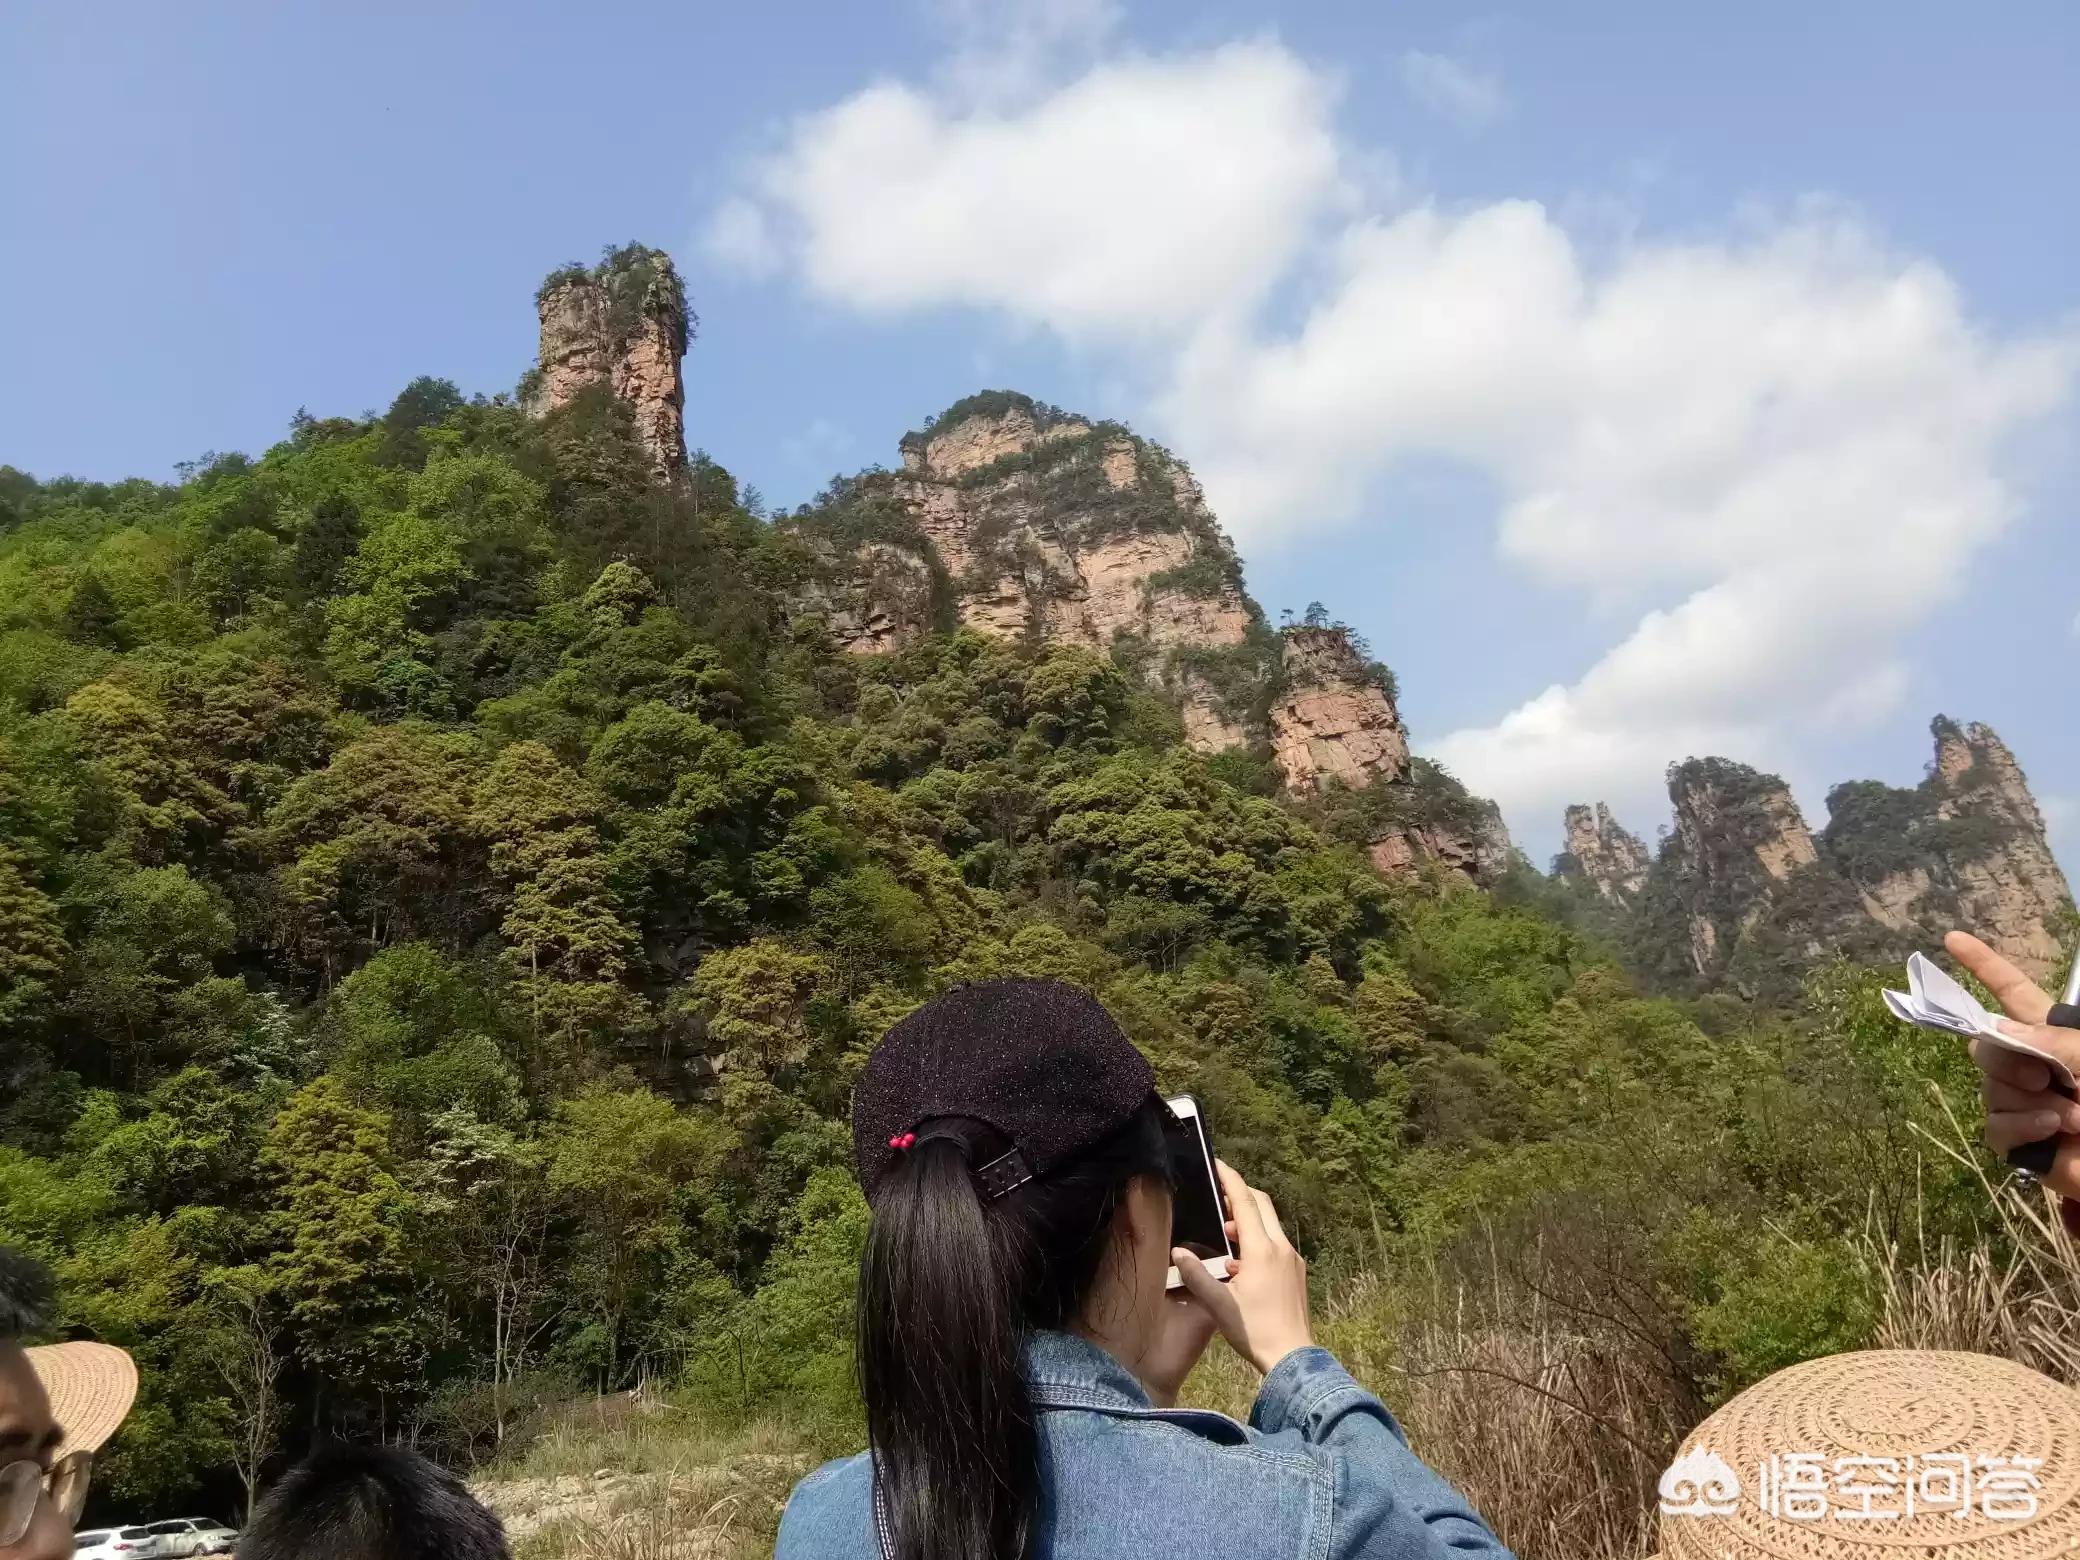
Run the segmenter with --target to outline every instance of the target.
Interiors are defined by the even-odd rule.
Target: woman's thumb
[[[1185,1248],[1172,1249],[1171,1259],[1185,1288],[1209,1310],[1224,1325],[1234,1313],[1233,1297],[1224,1284],[1212,1273],[1201,1259]]]

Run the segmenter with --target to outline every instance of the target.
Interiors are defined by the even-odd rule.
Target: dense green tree
[[[268,1278],[285,1300],[297,1352],[329,1390],[379,1413],[387,1399],[409,1393],[419,1380],[429,1345],[413,1256],[416,1209],[391,1163],[390,1122],[383,1113],[354,1105],[340,1080],[325,1075],[301,1090],[284,1106],[268,1132],[260,1163],[274,1181]]]
[[[83,644],[104,645],[120,648],[121,611],[98,573],[89,571],[74,586],[66,604],[63,620],[67,636]]]
[[[639,1324],[647,1303],[657,1298],[673,1258],[685,1250],[689,1232],[682,1214],[683,1187],[710,1174],[723,1145],[722,1135],[710,1122],[676,1112],[668,1102],[646,1091],[595,1085],[561,1104],[547,1138],[549,1186],[574,1223],[574,1259],[568,1274],[574,1305],[587,1321],[567,1346],[575,1358],[598,1373],[603,1386],[614,1382],[632,1346],[640,1350]]]
[[[18,854],[0,845],[0,1032],[25,1028],[40,1019],[50,998],[52,987],[64,969],[68,950],[55,905],[28,875]]]
[[[1393,1275],[1532,1265],[1533,1291],[1577,1310],[1623,1295],[1682,1402],[1696,1408],[1781,1362],[1865,1337],[1879,1299],[1854,1253],[1867,1232],[1904,1250],[1970,1232],[1975,1181],[1926,1141],[1973,1085],[1960,1051],[1889,1021],[1868,971],[1826,970],[1784,1009],[1644,998],[1539,882],[1455,894],[1381,880],[1362,851],[1384,826],[1479,824],[1479,804],[1420,761],[1408,786],[1287,799],[1264,750],[1195,755],[1130,642],[1109,656],[961,631],[917,526],[872,473],[777,525],[708,458],[659,483],[626,408],[601,387],[542,417],[421,378],[377,418],[298,418],[263,457],[205,456],[173,483],[39,482],[0,467],[0,1238],[49,1256],[69,1285],[67,1325],[135,1348],[148,1384],[106,1478],[123,1502],[184,1504],[316,1433],[400,1430],[473,1454],[508,1441],[534,1395],[672,1375],[718,1412],[779,1412],[836,1429],[855,1425],[846,1328],[865,1208],[849,1178],[848,1096],[867,1052],[887,1027],[953,982],[1016,974],[1074,981],[1099,994],[1172,1088],[1201,1097],[1226,1155],[1268,1185],[1325,1279],[1400,1298]],[[918,637],[892,655],[845,655],[802,603],[819,585],[822,538],[922,559]],[[1265,642],[1173,661],[1246,706]],[[621,250],[600,271],[615,310],[665,284],[653,251]],[[1091,470],[1033,502],[1150,524]],[[1848,796],[1858,860],[1884,858],[1896,796]]]
[[[155,861],[196,851],[238,819],[233,801],[210,781],[158,703],[115,682],[99,681],[80,689],[65,703],[65,716],[80,750],[89,755],[114,803],[113,842],[142,861]]]
[[[777,939],[763,938],[709,955],[698,968],[692,989],[705,1010],[710,1054],[718,1068],[750,1067],[770,1077],[805,1063],[812,1041],[808,1026],[808,1006],[827,967],[815,956],[796,952]]]
[[[340,749],[325,768],[299,777],[268,815],[263,838],[281,864],[275,869],[284,908],[303,947],[324,951],[328,973],[353,946],[370,948],[426,932],[462,939],[479,923],[485,886],[483,856],[469,823],[480,749],[468,734],[413,724],[377,726]]]

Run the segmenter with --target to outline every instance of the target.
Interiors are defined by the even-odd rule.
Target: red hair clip
[[[900,1151],[906,1150],[914,1146],[916,1139],[914,1132],[906,1132],[890,1137],[888,1145],[890,1149]]]

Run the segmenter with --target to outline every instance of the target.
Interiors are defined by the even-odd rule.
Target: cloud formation
[[[949,41],[947,50],[934,75],[939,94],[957,108],[1012,107],[1033,97],[1065,70],[1090,57],[1110,40],[1123,17],[1115,0],[1049,0],[1037,5],[1028,0],[932,0],[930,9]]]
[[[1341,186],[1338,144],[1328,120],[1335,96],[1303,63],[1276,45],[1243,43],[1192,56],[1108,61],[1014,113],[959,108],[953,98],[903,84],[877,84],[793,125],[782,151],[752,169],[746,189],[720,206],[705,235],[709,253],[726,263],[750,255],[782,255],[812,292],[834,303],[874,314],[954,304],[986,308],[1075,337],[1160,335],[1193,327],[1211,317],[1246,313],[1291,266]]]
[[[1466,129],[1478,129],[1499,120],[1506,112],[1508,103],[1500,78],[1492,72],[1482,71],[1448,55],[1409,49],[1400,56],[1400,71],[1404,87],[1424,106]]]
[[[1975,324],[1940,266],[1893,250],[1851,214],[1817,205],[1691,240],[1635,239],[1597,259],[1539,203],[1369,205],[1357,191],[1377,154],[1337,136],[1334,79],[1270,41],[1187,54],[1106,58],[1011,107],[973,107],[948,90],[879,84],[799,121],[714,220],[711,250],[780,265],[817,296],[870,313],[973,306],[1116,355],[1148,387],[1141,417],[1194,463],[1217,510],[1247,550],[1329,540],[1370,518],[1366,503],[1402,460],[1446,458],[1486,474],[1500,494],[1495,546],[1503,564],[1623,625],[1607,651],[1568,680],[1531,683],[1517,708],[1427,745],[1522,827],[1543,827],[1564,801],[1651,796],[1667,761],[1707,750],[1781,763],[1807,727],[1878,719],[1901,698],[1905,639],[2017,512],[2010,445],[2067,400],[2080,365],[2080,340],[2071,329],[2001,340]]]
[[[2014,516],[2017,496],[2003,474],[2006,441],[2065,399],[2078,362],[2072,335],[1997,344],[1972,328],[1948,279],[1930,263],[1888,255],[1852,220],[1814,214],[1734,243],[1639,246],[1596,273],[1546,211],[1511,201],[1449,214],[1427,206],[1344,234],[1336,279],[1295,332],[1209,349],[1183,368],[1160,410],[1182,449],[1205,452],[1202,480],[1243,538],[1286,534],[1283,516],[1357,514],[1368,487],[1405,455],[1447,456],[1487,472],[1503,494],[1496,545],[1506,563],[1609,612],[1632,610],[1633,628],[1572,683],[1550,685],[1492,724],[1459,729],[1429,750],[1515,816],[1542,820],[1570,800],[1650,795],[1669,759],[1710,751],[1772,762],[1806,723],[1838,727],[1885,716],[1905,687],[1898,654],[1905,634],[1959,585],[1973,555]]]

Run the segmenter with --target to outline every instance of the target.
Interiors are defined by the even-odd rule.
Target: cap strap
[[[1005,1154],[974,1172],[978,1184],[986,1199],[993,1200],[1004,1195],[1031,1180],[1034,1173],[1021,1150],[1015,1147]]]

